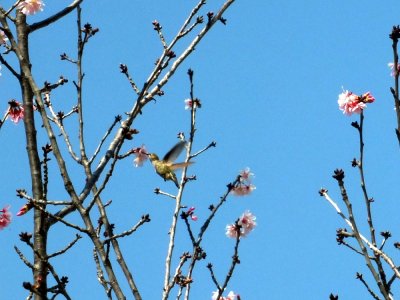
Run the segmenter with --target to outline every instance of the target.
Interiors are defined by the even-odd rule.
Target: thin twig
[[[164,76],[151,91],[147,94],[143,100],[143,104],[150,102],[153,98],[169,80],[173,75],[182,62],[192,53],[197,45],[211,28],[216,23],[219,21],[223,14],[236,0],[227,0],[221,7],[219,11],[215,15],[203,28],[195,37],[190,44],[174,62],[168,72]],[[147,89],[158,77],[161,66],[166,54],[170,52],[175,43],[179,40],[179,33],[176,38],[170,43],[169,47],[165,50],[156,67],[155,70],[149,78],[146,83],[147,86],[142,90],[142,93],[147,91]],[[199,6],[203,5],[205,1],[203,0],[199,2]],[[181,28],[181,32],[185,31]],[[191,14],[190,18],[194,16]]]
[[[395,88],[391,88],[391,91],[394,98],[395,109],[396,113],[397,121],[396,135],[399,143],[400,145],[400,109],[399,88],[399,70],[398,51],[397,46],[398,48],[398,42],[400,27],[398,26],[394,26],[391,34],[390,37],[393,40],[392,45],[394,61],[393,69]]]
[[[88,230],[71,223],[64,220],[64,218],[62,218],[47,211],[39,205],[34,202],[31,202],[35,208],[36,208],[45,213],[48,217],[53,218],[58,221],[69,227],[73,228],[83,233],[88,234],[89,234],[89,232]]]
[[[370,231],[370,235],[371,241],[374,246],[377,246],[376,241],[375,233],[375,229],[373,223],[371,207],[371,200],[368,195],[366,185],[364,173],[364,143],[363,136],[364,112],[362,111],[360,115],[360,126],[356,127],[359,133],[359,145],[360,157],[357,165],[359,170],[361,182],[361,186],[367,211],[367,218],[368,224]],[[387,286],[386,275],[381,262],[379,256],[377,256],[375,261],[377,265],[379,274],[382,281],[382,283],[385,288],[385,290],[389,291]]]
[[[50,100],[50,95],[49,93],[45,93],[45,102],[48,107],[50,112],[52,116],[52,120],[57,126],[60,130],[65,142],[67,146],[68,151],[73,159],[77,162],[81,162],[79,158],[74,151],[69,136],[66,131],[63,125],[63,117],[59,116],[54,110]]]
[[[400,273],[393,262],[389,256],[385,254],[386,253],[380,250],[375,246],[366,238],[358,231],[357,232],[354,230],[353,223],[346,218],[340,209],[336,202],[331,199],[326,190],[322,189],[321,194],[334,208],[337,212],[348,225],[352,230],[355,234],[356,238],[363,247],[362,242],[366,243],[370,249],[376,253],[376,255],[381,256],[394,272],[396,277],[400,279]],[[366,264],[370,269],[378,286],[382,284],[378,275],[374,270],[369,258],[370,257],[367,252],[365,255],[366,249],[364,253],[365,260],[370,262]],[[385,299],[390,299],[387,293]],[[372,266],[372,271],[371,269]]]
[[[194,237],[193,232],[192,232],[190,224],[187,216],[183,218],[186,225],[187,230],[191,241],[194,248],[196,245],[196,241]]]
[[[234,249],[234,253],[232,257],[232,260],[231,265],[227,274],[225,278],[225,280],[223,284],[219,290],[219,295],[217,298],[218,300],[222,293],[226,288],[233,274],[235,268],[238,263],[239,265],[240,261],[238,255],[238,251],[240,240],[241,242],[240,233],[240,228],[241,227],[237,226],[237,235]]]
[[[0,54],[0,60],[1,64],[5,65],[8,70],[10,71],[13,76],[17,78],[17,80],[20,80],[21,79],[21,75],[5,60],[2,54]]]
[[[17,246],[14,246],[15,251],[16,251],[20,258],[27,267],[33,270],[35,269],[34,265],[29,262],[28,260],[19,249]]]
[[[2,120],[0,120],[0,130],[2,126],[6,120],[9,114],[9,111],[8,108],[4,115]]]
[[[342,241],[341,244],[342,244],[358,254],[363,255],[364,255],[363,253],[354,247],[344,241]],[[373,257],[370,256],[370,259],[374,259],[374,260],[377,258]]]
[[[5,16],[7,16],[17,7],[19,3],[23,1],[24,0],[17,0],[10,8],[5,14]]]
[[[163,191],[158,188],[155,188],[154,193],[157,194],[163,195],[176,200],[176,196],[169,193]]]
[[[130,229],[119,234],[115,235],[112,236],[104,240],[103,243],[105,244],[111,241],[112,240],[117,239],[122,237],[127,236],[133,233],[141,226],[145,223],[150,221],[149,215],[146,215],[142,216],[141,220]]]
[[[53,23],[62,18],[74,10],[77,6],[83,2],[83,0],[74,0],[71,4],[62,10],[55,14],[39,22],[33,24],[29,27],[31,32],[47,26]]]
[[[101,149],[101,148],[105,141],[111,133],[114,127],[119,123],[121,119],[120,116],[116,116],[113,122],[104,135],[91,158],[89,159],[89,163],[90,165],[97,156]]]
[[[212,141],[209,145],[204,148],[200,150],[194,154],[191,155],[190,159],[194,158],[202,153],[206,151],[210,148],[212,147],[216,147],[216,142],[214,141]]]
[[[77,241],[82,238],[80,235],[76,234],[76,236],[74,240],[65,247],[65,248],[50,255],[48,255],[48,258],[50,258],[60,255],[64,253],[74,246]]]
[[[210,262],[207,266],[207,267],[210,271],[210,275],[212,280],[216,286],[219,291],[221,289],[217,279],[213,270],[213,266]],[[221,294],[222,296],[222,291]]]
[[[198,17],[197,17],[195,22],[187,29],[180,34],[180,37],[183,37],[188,34],[198,25],[202,23],[203,23],[203,18],[204,17],[200,16]]]
[[[46,264],[49,271],[50,271],[57,283],[57,286],[61,294],[68,300],[72,300],[72,299],[68,294],[65,288],[64,284],[60,279],[58,275],[55,271],[54,267],[46,260]]]
[[[362,274],[358,273],[357,272],[356,278],[360,280],[367,289],[371,296],[376,300],[381,300],[372,290],[369,286],[367,282],[364,279]]]

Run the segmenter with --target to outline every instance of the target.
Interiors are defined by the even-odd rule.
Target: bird
[[[156,173],[164,179],[164,181],[170,180],[174,182],[178,190],[180,187],[174,170],[185,167],[193,163],[192,162],[180,163],[173,163],[183,150],[187,144],[187,142],[181,140],[170,149],[165,155],[161,161],[157,154],[153,153],[149,154],[149,158],[151,162],[155,169]]]

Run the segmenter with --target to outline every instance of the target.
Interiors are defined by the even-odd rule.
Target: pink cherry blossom
[[[253,230],[256,226],[257,225],[255,221],[256,219],[256,217],[248,210],[244,212],[240,218],[238,224],[241,225],[243,234],[243,236],[245,236]]]
[[[137,148],[133,150],[133,152],[136,156],[135,160],[134,158],[134,163],[135,167],[139,167],[143,166],[143,164],[148,158],[148,154],[146,149],[144,145],[141,145],[143,146]]]
[[[252,178],[253,176],[254,178],[254,173],[252,173],[250,172],[250,168],[248,167],[246,168],[245,169],[241,171],[239,175],[240,175],[242,181],[246,181],[250,182]]]
[[[254,173],[250,172],[250,168],[247,167],[239,173],[239,179],[232,188],[231,191],[235,196],[243,196],[251,194],[253,190],[257,189],[256,188],[252,183],[251,185],[252,177],[254,177]]]
[[[8,114],[10,117],[11,121],[15,122],[13,123],[18,123],[24,116],[24,109],[22,105],[19,102],[15,100],[12,100],[7,103],[9,103]]]
[[[237,226],[236,224],[230,224],[226,226],[226,233],[227,237],[236,239],[237,237],[238,231],[240,235],[240,237],[245,237],[252,231],[253,231],[257,224],[255,223],[256,218],[251,212],[247,210],[242,214],[237,222]],[[238,228],[239,225],[239,230]]]
[[[249,184],[239,183],[238,185],[232,188],[231,192],[236,196],[245,196],[251,194],[253,190],[257,189],[256,188],[253,184]]]
[[[347,115],[351,115],[354,113],[361,113],[362,109],[366,106],[365,103],[359,101],[359,97],[351,92],[347,91],[344,91],[340,94],[338,99],[339,109],[343,111],[343,113]]]
[[[371,93],[369,92],[365,93],[361,96],[359,96],[349,91],[345,90],[340,94],[338,99],[339,109],[343,111],[343,113],[350,116],[354,113],[360,114],[366,107],[366,103],[371,103],[375,101],[375,99]]]
[[[221,296],[218,300],[240,300],[240,296],[237,294],[236,294],[232,291],[230,291],[226,297]],[[218,295],[218,291],[214,291],[212,294],[212,300],[217,300]]]
[[[237,238],[237,234],[238,232],[236,228],[236,225],[234,224],[230,224],[226,226],[226,236],[230,238],[235,238],[235,239]]]
[[[43,11],[44,4],[42,0],[24,0],[18,4],[17,9],[20,9],[23,14],[28,15],[32,15],[38,12],[39,11]]]
[[[9,211],[10,206],[7,206],[0,210],[0,230],[1,230],[8,226],[11,222],[11,213]]]

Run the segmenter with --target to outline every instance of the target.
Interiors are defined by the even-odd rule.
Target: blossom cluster
[[[256,227],[257,223],[255,222],[256,218],[249,210],[247,210],[241,215],[239,219],[236,223],[227,225],[226,228],[226,233],[227,237],[233,238],[237,238],[239,232],[239,237],[245,237]]]
[[[214,291],[212,294],[212,298],[210,299],[215,300],[240,300],[240,295],[236,294],[232,291],[230,291],[226,297],[222,297],[222,296],[218,299],[217,299],[218,295],[218,291]]]
[[[8,226],[11,222],[11,214],[9,210],[10,206],[7,206],[0,210],[0,230],[1,230]]]
[[[43,11],[44,4],[42,0],[26,0],[22,1],[18,4],[17,9],[21,10],[22,13],[26,15],[32,15],[40,11]]]
[[[250,168],[247,168],[239,173],[239,180],[235,186],[233,186],[231,191],[234,195],[238,196],[242,196],[249,195],[252,191],[256,189],[256,187],[251,183],[252,181],[252,177],[254,177],[254,173],[250,173]]]
[[[368,103],[372,103],[376,100],[375,99],[370,92],[364,93],[363,95],[359,96],[347,90],[345,90],[340,94],[338,99],[339,109],[343,111],[343,114],[345,114],[349,116],[353,114],[354,113],[359,114],[366,108],[366,104]]]

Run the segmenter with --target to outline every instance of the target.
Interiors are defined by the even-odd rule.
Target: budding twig
[[[370,257],[367,252],[363,243],[364,242],[375,254],[375,256],[379,256],[383,258],[386,263],[388,264],[395,274],[396,277],[400,279],[400,272],[393,262],[390,257],[380,250],[375,246],[357,230],[356,230],[351,221],[346,218],[342,212],[337,204],[331,199],[326,190],[321,189],[321,195],[334,207],[337,212],[353,231],[355,235],[355,237],[358,241],[361,248],[364,256],[367,262],[367,265],[373,275],[375,280],[380,288],[382,293],[388,297],[386,290],[382,291],[382,283],[371,262]],[[347,196],[343,197],[348,201]]]
[[[52,253],[54,254],[48,255],[48,258],[50,258],[60,255],[64,253],[74,246],[78,240],[82,238],[80,235],[76,234],[76,236],[74,240],[70,243],[63,249],[59,251]]]
[[[35,268],[33,264],[31,264],[21,251],[19,249],[17,246],[14,246],[14,248],[20,258],[27,267],[33,270],[35,269],[33,268]]]
[[[356,277],[356,278],[360,280],[367,289],[371,296],[376,300],[380,300],[380,299],[372,290],[368,284],[364,279],[362,274],[357,272]]]
[[[216,147],[216,142],[214,141],[212,141],[209,145],[195,153],[196,154],[192,154],[190,157],[190,159],[194,158],[202,153],[206,151],[210,148],[212,147]]]
[[[89,163],[90,165],[97,156],[100,151],[102,146],[107,138],[109,136],[116,125],[117,124],[121,121],[121,116],[116,116],[113,122],[104,135],[101,140],[99,144],[94,152],[92,157],[88,160]]]
[[[148,222],[150,222],[150,218],[148,214],[143,216],[142,216],[141,220],[130,229],[119,234],[111,236],[103,241],[104,244],[109,242],[112,240],[117,239],[122,237],[127,236],[133,233],[141,226],[145,223]]]

